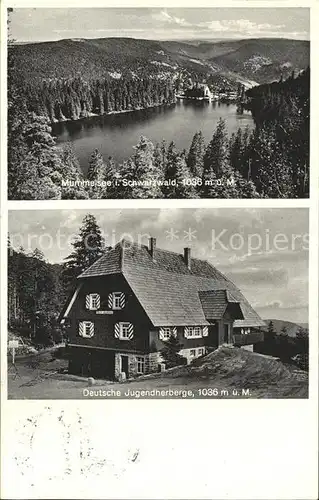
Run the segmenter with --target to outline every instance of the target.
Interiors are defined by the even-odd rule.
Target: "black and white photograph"
[[[8,14],[8,196],[10,200],[182,198],[309,198],[310,40],[310,8],[271,7],[185,8],[9,8]]]
[[[39,223],[36,210],[10,211],[8,249],[8,398],[17,399],[202,398],[308,398],[308,209],[303,208],[141,209],[75,210],[43,210]]]

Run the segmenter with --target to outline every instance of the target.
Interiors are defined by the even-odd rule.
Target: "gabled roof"
[[[244,319],[244,317],[240,305],[240,301],[233,296],[230,291],[225,289],[226,290],[219,290],[199,291],[199,295],[201,303],[206,319],[210,320],[217,319],[221,319],[224,315],[228,307],[232,313],[234,318],[240,319]]]
[[[244,297],[236,286],[207,261],[194,258],[191,259],[191,269],[187,267],[183,255],[156,248],[153,259],[147,246],[134,244],[122,241],[104,255],[88,269],[79,276],[80,279],[119,273],[122,273],[154,326],[208,325],[209,323],[202,305],[199,292],[208,292],[221,291],[226,303],[236,302],[240,304],[244,319],[234,321],[234,327],[253,326],[265,326],[263,322]],[[211,296],[219,307],[217,298],[222,295],[215,294]]]
[[[85,277],[100,276],[109,274],[113,274],[121,272],[121,268],[122,266],[121,261],[123,254],[124,248],[118,243],[114,248],[110,248],[106,250],[104,255],[100,258],[92,265],[77,277],[80,278]]]

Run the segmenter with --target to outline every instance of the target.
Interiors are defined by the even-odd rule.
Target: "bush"
[[[165,343],[165,347],[161,350],[161,354],[165,363],[166,369],[171,368],[179,365],[183,365],[187,364],[187,359],[183,356],[179,354],[180,351],[183,346],[174,335],[171,335],[169,339]]]

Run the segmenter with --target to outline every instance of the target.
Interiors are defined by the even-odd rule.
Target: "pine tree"
[[[224,120],[220,119],[212,138],[206,149],[204,157],[203,180],[203,187],[201,191],[201,196],[210,198],[216,196],[216,181],[223,176],[229,178],[234,173],[229,162],[229,154],[227,134]]]
[[[51,128],[46,118],[37,116],[33,113],[23,112],[21,110],[22,117],[14,119],[14,123],[9,123],[10,129],[9,136],[8,151],[9,197],[12,199],[61,199],[62,174],[61,170],[61,160],[53,138],[51,134]],[[20,113],[16,109],[15,114]]]
[[[297,358],[297,361],[300,368],[307,371],[309,370],[309,330],[300,326],[297,331],[296,334],[296,339],[298,352],[299,354]]]
[[[283,326],[280,332],[280,335],[285,337],[288,336],[287,327],[285,326]]]
[[[229,158],[232,168],[238,170],[244,176],[243,161],[243,156],[244,150],[242,129],[238,127],[237,133],[232,136],[229,147],[230,151]]]
[[[164,360],[167,369],[179,365],[186,364],[186,358],[179,354],[183,346],[175,336],[171,335],[167,341],[165,341],[165,347],[161,350],[161,354]]]
[[[108,184],[109,182],[111,186],[107,185],[104,191],[104,197],[108,199],[114,199],[121,198],[121,194],[122,190],[121,184],[122,178],[120,172],[120,167],[117,167],[113,158],[110,156],[107,161],[106,168],[105,179]]]
[[[96,148],[91,155],[89,162],[89,167],[87,175],[87,180],[93,183],[88,189],[90,199],[100,199],[105,197],[106,172],[107,172],[102,155]]]
[[[129,168],[128,177],[131,181],[142,184],[134,185],[132,189],[132,198],[160,198],[162,195],[160,184],[163,180],[163,172],[155,162],[154,159],[154,145],[147,137],[142,136],[138,144],[134,147],[135,153],[131,158],[131,162],[126,166]]]
[[[155,168],[162,172],[164,171],[164,163],[162,147],[159,143],[157,143],[154,150],[154,164]]]
[[[76,156],[73,148],[71,143],[67,143],[61,150],[61,167],[63,170],[63,174],[64,180],[68,180],[76,182],[83,180],[83,176],[78,158]],[[66,187],[62,186],[62,199],[84,199],[88,198],[88,194],[84,188],[80,184],[73,187]]]
[[[201,131],[196,132],[192,140],[187,159],[187,164],[190,171],[193,177],[197,177],[202,178],[204,165],[205,144],[203,135]]]
[[[74,250],[64,261],[62,273],[62,281],[66,290],[71,290],[75,287],[76,278],[79,274],[92,265],[96,260],[103,255],[104,241],[99,227],[94,216],[88,213],[84,218],[77,239],[72,244]]]
[[[193,179],[190,172],[186,162],[185,155],[183,154],[177,154],[174,158],[171,164],[170,170],[172,178],[176,180],[176,186],[171,187],[168,193],[168,198],[196,198],[197,196],[195,185],[191,183]]]
[[[268,129],[257,130],[252,138],[251,148],[252,178],[258,191],[263,197],[270,198],[286,198],[293,197],[292,170],[290,162],[287,159],[286,153],[277,139],[274,130]]]

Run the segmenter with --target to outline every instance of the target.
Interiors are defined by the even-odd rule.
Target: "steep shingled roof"
[[[122,273],[154,326],[170,326],[205,325],[209,324],[204,312],[200,298],[199,292],[223,290],[228,302],[239,302],[245,319],[234,321],[234,327],[253,326],[264,326],[264,322],[259,317],[235,285],[213,266],[209,262],[195,258],[191,258],[191,269],[185,264],[183,255],[156,248],[153,258],[147,246],[134,244],[130,242],[123,242],[118,244],[79,276],[80,279],[117,273]]]
[[[206,319],[210,320],[217,319],[221,319],[224,315],[228,307],[230,310],[234,314],[233,318],[237,316],[238,319],[244,319],[243,316],[240,305],[240,301],[235,298],[228,290],[211,290],[207,291],[199,291],[199,295],[201,303]]]

